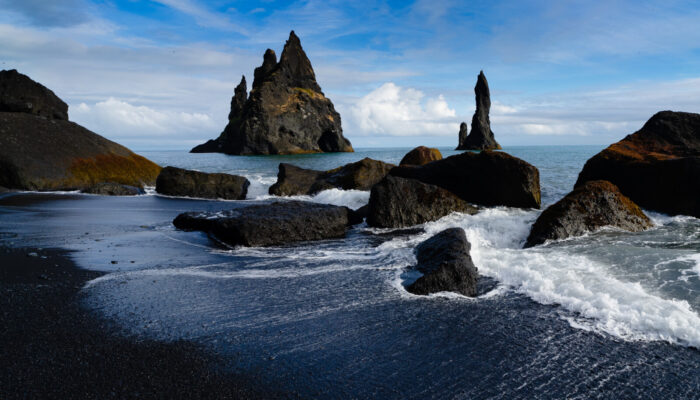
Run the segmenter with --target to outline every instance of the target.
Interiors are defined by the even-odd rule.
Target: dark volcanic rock
[[[411,226],[439,219],[453,212],[459,212],[471,214],[475,214],[477,209],[450,192],[442,188],[415,180],[391,176],[388,176],[372,188],[368,208],[367,222],[369,226],[388,228],[395,228]]]
[[[700,218],[700,114],[668,111],[663,111],[656,114],[638,131],[613,144],[587,161],[576,182],[576,188],[591,180],[607,180],[618,186],[621,192],[643,208],[673,215],[682,214]]]
[[[176,227],[180,229],[205,231],[213,235],[218,239],[231,245],[256,246],[269,246],[302,241],[319,240],[345,237],[347,226],[357,222],[357,215],[346,207],[297,201],[285,201],[268,204],[256,205],[216,213],[202,212],[189,212],[178,215],[173,222]]]
[[[102,182],[82,190],[82,193],[115,196],[131,196],[143,194],[146,192],[142,189],[134,186],[125,185],[109,182]]]
[[[443,158],[441,153],[438,149],[434,148],[429,148],[425,146],[420,146],[413,149],[404,156],[400,162],[400,166],[412,165],[416,165],[418,166],[426,164],[433,161],[440,160]]]
[[[4,70],[0,72],[0,112],[18,112],[31,114],[51,119],[68,120],[68,105],[55,95],[54,92],[23,74],[15,70]]]
[[[612,226],[632,232],[642,231],[652,226],[651,222],[638,206],[620,192],[616,186],[607,181],[589,181],[575,189],[561,200],[544,210],[533,226],[524,247],[531,247],[543,243],[548,240],[557,240],[590,232],[605,226]]]
[[[182,169],[168,166],[164,168],[158,176],[156,182],[156,191],[159,193],[172,196],[182,196],[204,198],[238,200],[245,200],[250,182],[244,177],[235,175],[220,173],[206,173]]]
[[[490,126],[489,114],[491,105],[490,92],[486,78],[482,70],[477,78],[477,82],[475,88],[476,110],[472,120],[470,135],[466,135],[466,124],[460,125],[459,144],[456,150],[486,150],[501,149],[501,147],[496,141]]]
[[[453,156],[418,167],[398,167],[391,170],[390,175],[413,179],[444,188],[470,203],[487,206],[505,206],[525,208],[540,208],[540,197],[539,174],[537,168],[526,162],[503,152],[484,151],[479,153],[467,152]]]
[[[228,117],[229,121],[234,121],[240,119],[247,99],[247,84],[244,76],[243,75],[239,84],[234,91],[234,95],[231,101],[231,107],[230,112]]]
[[[7,112],[0,112],[0,186],[25,190],[70,190],[87,188],[101,182],[110,182],[139,187],[146,185],[153,185],[160,170],[159,166],[124,147],[100,136],[72,122],[55,119],[49,119],[25,113]]]
[[[367,158],[329,171],[320,171],[305,169],[286,163],[279,164],[278,181],[269,188],[270,195],[286,196],[299,195],[312,195],[321,191],[334,188],[346,190],[368,190],[386,176],[395,165]]]
[[[251,154],[291,154],[329,152],[353,152],[351,144],[342,134],[341,120],[332,103],[323,93],[317,82],[310,62],[301,46],[299,39],[292,30],[278,64],[275,52],[269,49],[265,52],[263,65],[255,69],[253,87],[249,97],[241,104],[245,97],[243,81],[236,90],[236,94],[233,99],[229,123],[218,138],[193,148],[191,152],[219,152],[238,155]]]
[[[472,297],[477,295],[477,289],[478,271],[469,254],[470,244],[467,240],[464,230],[460,228],[450,228],[439,233],[418,245],[416,249],[417,269],[424,274],[406,289],[410,292],[419,295],[425,295],[438,292],[449,291]]]

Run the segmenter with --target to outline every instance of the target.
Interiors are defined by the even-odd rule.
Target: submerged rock
[[[449,228],[437,234],[418,245],[416,249],[417,264],[416,268],[425,275],[406,288],[409,292],[420,295],[427,295],[433,293],[448,291],[472,297],[477,295],[478,270],[474,264],[469,253],[471,247],[466,237],[464,230],[460,228]]]
[[[14,70],[0,72],[0,186],[23,190],[66,190],[85,189],[102,182],[108,182],[139,187],[153,185],[160,170],[159,166],[124,147],[90,131],[77,124],[68,121],[67,106],[50,90]]]
[[[245,92],[245,78],[237,87],[232,101],[228,124],[218,138],[193,148],[191,152],[219,152],[236,155],[251,154],[293,154],[327,152],[353,152],[352,145],[343,135],[340,116],[335,110],[332,102],[326,98],[317,82],[310,62],[301,46],[299,39],[292,30],[285,45],[279,63],[274,51],[269,49],[265,52],[263,64],[255,69],[253,87],[249,97]]]
[[[144,189],[133,186],[125,185],[109,182],[102,182],[82,190],[82,193],[95,194],[101,195],[116,196],[133,196],[143,194],[145,193]]]
[[[453,212],[460,212],[474,215],[478,210],[474,207],[450,192],[439,187],[414,180],[391,176],[388,176],[372,188],[367,213],[367,222],[369,226],[387,228],[395,228],[411,226],[439,219]]]
[[[287,163],[279,164],[278,181],[269,188],[269,194],[280,196],[305,195],[312,195],[324,190],[335,188],[346,190],[368,190],[386,176],[395,165],[368,158],[328,171],[319,171],[301,168]]]
[[[245,200],[250,182],[244,177],[235,175],[220,173],[205,173],[168,166],[163,168],[156,181],[156,190],[158,193],[172,196],[182,196],[202,198],[238,200]]]
[[[589,181],[576,188],[561,200],[544,210],[534,224],[525,244],[526,248],[541,244],[548,240],[556,240],[584,234],[606,226],[612,226],[632,232],[642,231],[652,226],[651,222],[638,206],[627,197],[622,194],[616,186],[607,181]]]
[[[348,226],[360,222],[354,212],[346,207],[298,201],[286,201],[245,207],[216,213],[208,212],[189,212],[178,215],[173,222],[177,228],[188,230],[201,230],[213,235],[218,239],[230,245],[255,246],[271,246],[295,242],[339,238],[344,237]]]
[[[502,149],[495,139],[494,134],[490,127],[490,122],[489,115],[491,103],[489,85],[482,70],[478,76],[476,85],[474,89],[475,93],[476,108],[471,125],[471,132],[467,136],[466,125],[464,122],[460,126],[458,150],[489,150]]]
[[[663,111],[654,115],[640,130],[605,149],[587,161],[579,176],[575,186],[579,187],[592,180],[607,180],[618,186],[621,192],[643,208],[673,215],[682,214],[700,218],[700,114],[680,112]]]
[[[391,170],[390,175],[412,179],[441,187],[453,193],[469,203],[487,206],[504,206],[526,208],[540,208],[540,198],[539,173],[536,167],[522,160],[503,152],[484,151],[479,153],[467,152],[429,163],[419,167],[398,167]]]
[[[404,156],[400,162],[399,166],[415,165],[420,166],[428,163],[434,161],[439,160],[443,158],[441,153],[438,149],[434,148],[429,148],[425,146],[420,146],[413,149]]]

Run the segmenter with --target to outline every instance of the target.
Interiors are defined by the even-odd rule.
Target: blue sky
[[[252,73],[267,47],[279,53],[291,29],[299,35],[323,89],[341,114],[344,131],[355,147],[380,146],[456,146],[459,121],[470,121],[474,108],[473,88],[479,71],[483,69],[490,83],[492,98],[492,128],[502,145],[579,144],[609,144],[638,129],[654,112],[665,109],[700,113],[700,3],[685,1],[448,1],[314,1],[90,0],[0,0],[0,68],[15,68],[51,88],[70,105],[70,119],[134,149],[187,149],[219,134],[224,127],[233,90],[243,73],[252,85]]]

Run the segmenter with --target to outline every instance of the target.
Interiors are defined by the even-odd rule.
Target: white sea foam
[[[369,191],[334,189],[336,188],[322,191],[312,196],[301,195],[284,197],[284,199],[307,201],[318,203],[335,205],[348,207],[352,209],[356,209],[368,203],[369,199]],[[280,199],[280,197],[265,194],[255,197],[255,200],[261,200]]]
[[[591,260],[585,256],[573,254],[565,248],[538,247],[526,250],[520,249],[538,212],[498,208],[483,211],[473,216],[453,214],[438,221],[425,224],[426,233],[406,239],[397,238],[379,247],[386,251],[410,251],[417,243],[438,232],[449,227],[463,227],[472,246],[471,255],[481,274],[491,277],[542,304],[559,304],[570,313],[565,317],[573,327],[591,329],[632,340],[662,340],[700,348],[700,317],[685,300],[667,299],[645,288],[638,282],[625,281],[612,275],[604,264]],[[683,257],[685,261],[698,262],[697,254]],[[395,287],[399,282],[391,282]]]

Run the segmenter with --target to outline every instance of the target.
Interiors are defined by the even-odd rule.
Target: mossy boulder
[[[122,146],[67,120],[67,106],[50,90],[15,71],[1,71],[0,76],[0,152],[0,186],[24,190],[65,190],[86,189],[103,182],[141,187],[153,184],[161,168],[154,163]],[[31,103],[31,107],[16,107],[7,105],[17,103],[18,99]]]
[[[562,199],[544,210],[532,227],[524,247],[530,247],[544,243],[549,240],[558,240],[591,232],[606,226],[610,226],[632,232],[642,231],[652,226],[652,222],[635,203],[621,193],[617,187],[608,181],[589,181],[579,186]]]
[[[443,159],[441,152],[435,148],[431,148],[424,146],[418,146],[406,154],[402,159],[399,164],[399,166],[404,166],[413,165],[420,166],[428,163],[434,161]]]
[[[643,208],[673,215],[682,214],[700,218],[700,114],[680,112],[662,111],[650,118],[640,130],[611,145],[587,161],[579,175],[575,186],[579,187],[592,180],[607,180],[619,187],[620,191]]]

